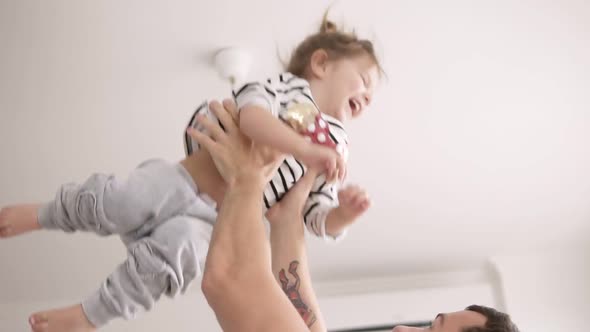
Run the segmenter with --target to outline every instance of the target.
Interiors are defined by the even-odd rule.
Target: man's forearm
[[[229,264],[236,264],[261,265],[261,269],[268,268],[269,250],[265,236],[264,227],[261,221],[262,202],[261,198],[263,193],[264,181],[253,177],[251,178],[240,178],[234,183],[228,185],[218,216],[211,240],[209,256],[219,255]]]
[[[274,276],[280,285],[282,289],[298,312],[302,319],[312,332],[323,332],[327,330],[313,289],[309,272],[308,264],[303,233],[303,225],[302,221],[295,221],[283,220],[278,223],[271,226],[271,235],[272,267]]]
[[[218,117],[227,130],[214,127],[212,122],[202,122],[216,139],[194,132],[194,137],[211,152],[227,184],[227,189],[214,228],[202,281],[202,290],[224,331],[253,331],[264,332],[285,331],[302,332],[308,330],[274,279],[271,268],[270,249],[262,221],[262,194],[267,181],[267,174],[273,166],[271,160],[265,160],[268,157],[261,148],[255,147],[239,133],[235,123],[228,119],[228,115],[217,109]],[[227,102],[225,106],[229,112],[234,111],[233,106]],[[220,105],[212,103],[214,109]]]
[[[276,283],[271,272],[270,249],[262,221],[262,205],[261,200],[263,184],[246,180],[229,185],[215,226],[207,259],[202,288],[208,302],[213,309],[220,324],[224,331],[253,331],[268,332],[278,330],[303,332],[306,327]]]

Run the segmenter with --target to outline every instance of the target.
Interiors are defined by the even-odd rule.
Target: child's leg
[[[156,223],[178,213],[178,209],[184,209],[187,202],[178,198],[186,196],[185,192],[192,190],[185,180],[179,177],[176,167],[162,161],[153,160],[145,162],[132,171],[126,180],[116,179],[113,175],[101,174],[94,174],[81,184],[68,184],[62,185],[53,201],[43,205],[19,205],[6,207],[0,211],[0,237],[7,237],[17,235],[37,228],[59,229],[65,232],[88,231],[103,235],[128,233],[141,227],[148,229],[158,225],[149,225],[150,221]]]
[[[72,306],[36,313],[29,317],[29,323],[33,332],[59,332],[63,331],[78,332],[89,332],[97,330],[88,320],[85,315],[81,304],[77,304]]]
[[[212,230],[211,224],[193,217],[181,216],[169,220],[155,229],[152,234],[129,245],[128,252],[128,259],[113,272],[95,293],[82,303],[67,307],[39,312],[32,315],[29,320],[34,331],[61,332],[87,332],[101,327],[114,318],[129,319],[146,310],[150,310],[162,294],[172,297],[185,291],[191,282],[202,273]]]
[[[113,272],[96,292],[82,303],[83,308],[87,318],[95,327],[101,327],[113,318],[122,317],[126,319],[133,318],[140,313],[151,309],[156,301],[164,294],[171,297],[184,292],[192,281],[202,273],[212,230],[211,224],[195,218],[186,216],[180,216],[169,220],[154,230],[152,234],[129,245],[128,250],[128,259]]]
[[[41,228],[37,218],[38,213],[37,212],[40,207],[40,204],[22,204],[20,205],[15,205],[0,209],[0,238],[5,238],[10,237],[40,229]]]

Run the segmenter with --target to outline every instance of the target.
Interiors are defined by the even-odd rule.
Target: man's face
[[[437,315],[430,327],[421,328],[401,326],[395,327],[392,332],[421,332],[419,331],[428,332],[462,332],[464,328],[480,326],[483,327],[486,322],[486,317],[479,313],[465,310],[452,313],[442,314]]]

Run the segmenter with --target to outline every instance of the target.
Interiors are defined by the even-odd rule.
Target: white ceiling
[[[354,277],[434,271],[479,265],[488,257],[547,247],[589,243],[590,231],[590,4],[584,1],[360,1],[338,1],[332,11],[334,19],[375,40],[388,76],[377,93],[372,111],[348,128],[352,139],[349,169],[352,181],[367,187],[375,205],[338,246],[310,241],[311,271],[316,279],[345,279]],[[299,40],[316,29],[328,1],[309,0],[293,1],[158,1],[23,0],[0,2],[0,154],[0,206],[23,200],[48,200],[61,182],[80,181],[94,171],[113,172],[122,176],[144,159],[158,157],[174,160],[182,158],[181,133],[191,111],[203,98],[229,96],[229,90],[210,67],[210,55],[220,47],[236,44],[249,48],[256,54],[252,78],[262,78],[279,70],[276,52],[286,55]],[[126,254],[116,238],[98,239],[94,236],[41,233],[0,242],[2,299],[44,298],[88,294]]]

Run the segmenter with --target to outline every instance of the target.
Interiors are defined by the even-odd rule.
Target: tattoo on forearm
[[[300,279],[297,273],[297,269],[299,265],[299,262],[295,260],[290,263],[288,272],[295,278],[295,282],[289,287],[289,279],[287,278],[285,270],[281,269],[279,273],[279,279],[283,290],[286,294],[295,307],[298,312],[301,316],[309,328],[316,322],[316,317],[312,310],[311,311],[306,303],[303,300],[299,292],[300,284]]]

